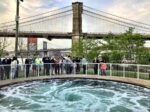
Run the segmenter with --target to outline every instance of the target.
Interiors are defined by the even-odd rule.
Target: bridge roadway
[[[41,38],[46,38],[51,40],[52,39],[71,39],[72,35],[71,33],[60,33],[62,32],[58,33],[60,32],[56,33],[52,32],[51,33],[45,32],[37,32],[39,33],[35,32],[19,32],[19,37],[28,38],[30,37],[35,38],[33,37],[38,38],[36,37]],[[15,37],[15,32],[1,32],[0,30],[0,37]]]
[[[104,80],[111,81],[122,82],[131,84],[136,85],[142,86],[145,87],[150,88],[150,80],[146,80],[133,78],[122,77],[108,76],[103,76],[93,75],[89,75],[77,74],[79,75],[71,74],[72,75],[67,74],[69,75],[65,75],[49,76],[45,76],[33,77],[25,78],[21,78],[10,80],[1,80],[0,83],[0,88],[6,86],[12,85],[13,84],[25,82],[39,80],[55,79],[64,78],[75,78],[90,79]]]
[[[22,31],[24,32],[19,32],[19,37],[28,38],[30,37],[35,38],[33,37],[37,38],[35,37],[42,38],[46,38],[50,40],[53,39],[72,39],[73,34],[70,32],[63,33],[61,32],[28,32]],[[88,38],[89,38],[93,37],[97,39],[101,39],[107,36],[109,34],[105,33],[83,33],[81,36]],[[15,36],[15,32],[8,32],[0,31],[0,37],[10,37],[14,38]],[[150,40],[150,35],[144,35],[145,40]],[[120,35],[118,34],[113,34],[116,35]]]

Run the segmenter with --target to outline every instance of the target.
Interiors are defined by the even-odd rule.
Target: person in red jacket
[[[106,62],[105,64],[102,60],[102,63],[100,65],[101,75],[106,75],[106,71],[107,67]]]

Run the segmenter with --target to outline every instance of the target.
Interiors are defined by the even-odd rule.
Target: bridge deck
[[[107,80],[114,81],[123,82],[137,85],[142,86],[149,88],[150,88],[150,80],[146,80],[131,78],[116,77],[108,76],[104,76],[88,75],[61,75],[57,76],[46,76],[34,77],[26,78],[22,78],[11,80],[6,80],[0,81],[0,87],[7,86],[13,84],[24,82],[28,81],[39,80],[49,79],[58,78],[79,78],[94,79]]]
[[[24,32],[19,32],[19,37],[29,38],[30,37],[35,38],[33,37],[40,38],[46,38],[50,40],[51,39],[72,39],[73,34],[70,32],[32,32],[22,31]],[[84,37],[82,38],[86,37],[84,38],[89,38],[93,37],[92,38],[94,37],[96,39],[101,39],[107,36],[109,34],[107,33],[83,33],[80,35]],[[10,37],[15,38],[15,32],[6,32],[0,31],[0,37]],[[150,35],[143,35],[143,38],[146,40],[150,40]],[[119,34],[115,33],[117,34],[112,34],[115,35],[121,35]]]

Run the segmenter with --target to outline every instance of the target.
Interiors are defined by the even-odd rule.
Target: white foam
[[[139,112],[143,111],[144,112],[148,112],[148,107],[140,105],[139,100],[146,98],[150,98],[150,91],[149,89],[141,88],[128,84],[124,84],[115,82],[108,82],[104,81],[105,84],[106,82],[106,88],[105,85],[101,85],[92,86],[88,83],[85,85],[75,86],[74,84],[72,87],[72,81],[63,82],[62,84],[61,84],[58,79],[57,82],[53,81],[46,83],[47,82],[36,81],[28,83],[24,83],[2,88],[1,93],[5,96],[0,99],[0,101],[7,101],[4,99],[14,98],[18,99],[27,103],[26,106],[31,106],[29,105],[36,104],[40,106],[36,109],[42,110],[46,110],[59,111],[60,108],[62,110],[74,112],[74,110],[84,111],[88,110],[91,112],[97,111],[99,110],[108,112],[114,107],[118,106],[122,106],[132,110],[132,111]],[[75,95],[74,96],[80,97],[80,99],[76,101],[69,101],[65,99],[71,95]],[[5,111],[10,111],[6,108],[10,108],[15,104],[11,103],[10,104],[5,106],[5,107],[0,104],[0,109]],[[19,111],[20,107],[19,107],[14,108],[18,111]],[[122,99],[129,99],[129,102],[125,100]],[[89,80],[90,83],[93,80]],[[102,81],[99,81],[100,85]],[[107,82],[108,84],[110,86],[107,86]],[[140,92],[142,91],[140,90],[144,91],[146,92]],[[81,80],[77,80],[75,81],[79,81]]]

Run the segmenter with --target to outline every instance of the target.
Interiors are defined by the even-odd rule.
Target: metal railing
[[[79,75],[77,74],[83,75],[81,74],[90,75],[109,76],[125,77],[141,79],[148,80],[150,80],[150,65],[131,64],[122,64],[106,63],[106,67],[108,68],[102,70],[101,66],[102,66],[103,63],[88,63],[84,65],[80,63],[76,63],[64,64],[65,63],[59,64],[54,64],[50,63],[52,64],[38,64],[40,65],[33,64],[27,65],[23,64],[13,65],[14,66],[8,65],[0,65],[0,80],[12,79],[21,78],[35,77],[44,76],[63,75],[72,75],[70,74]]]

